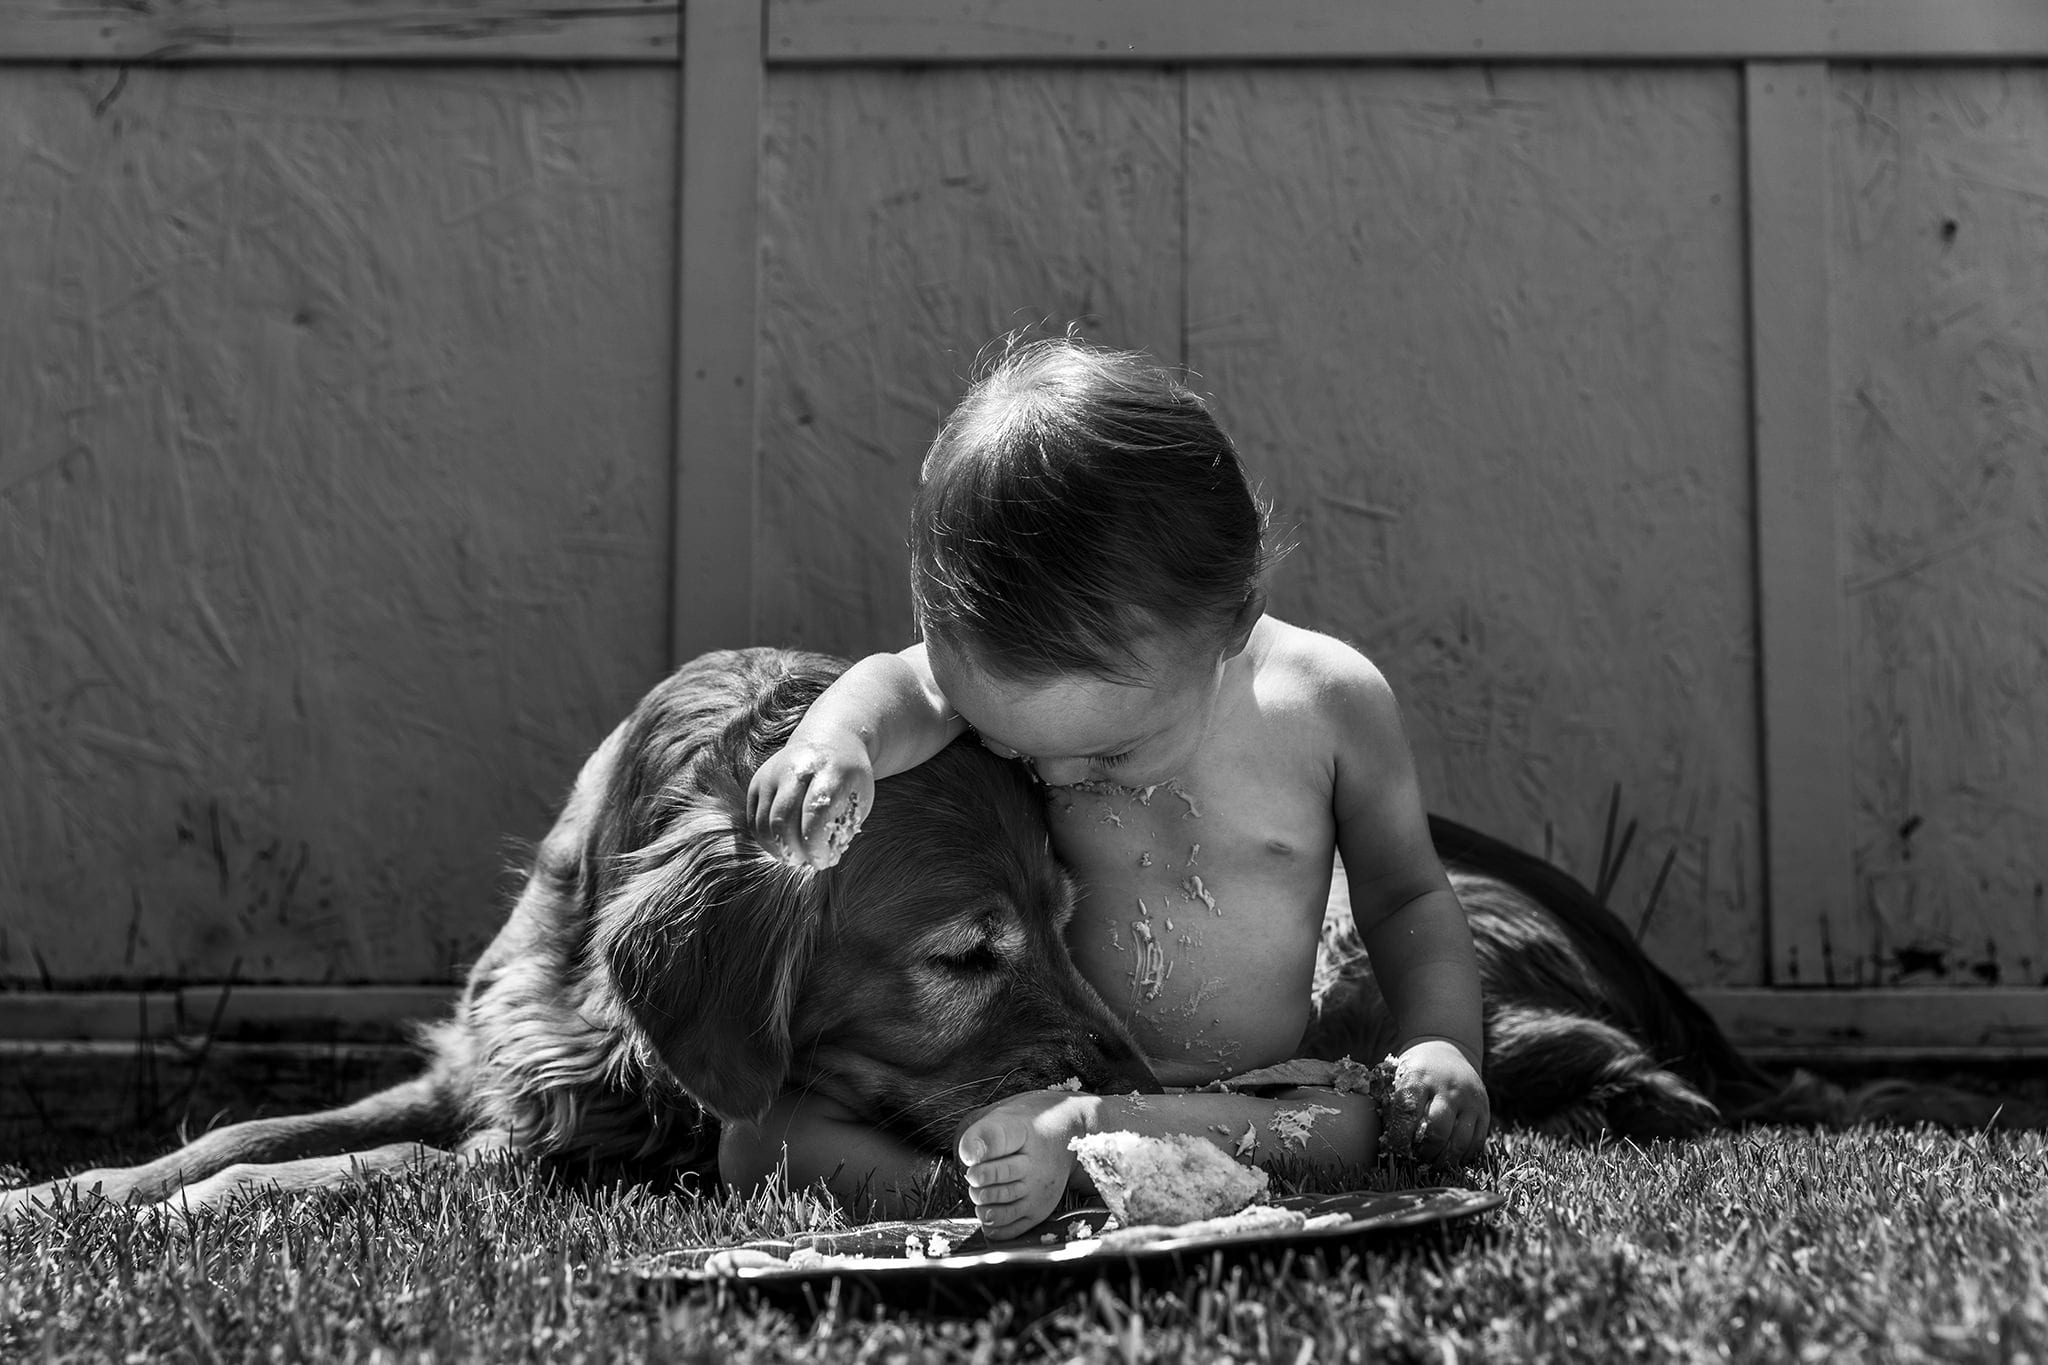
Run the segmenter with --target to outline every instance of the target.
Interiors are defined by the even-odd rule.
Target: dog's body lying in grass
[[[913,1144],[943,1150],[962,1116],[1003,1096],[1079,1079],[1093,1091],[1158,1090],[1136,1045],[1071,964],[1061,936],[1073,897],[1044,830],[1039,798],[1020,769],[964,743],[888,783],[886,798],[840,866],[822,875],[783,866],[742,835],[746,778],[841,666],[821,656],[758,650],[704,655],[656,687],[584,765],[506,923],[473,968],[456,1014],[427,1032],[428,1065],[420,1077],[333,1111],[224,1126],[154,1162],[0,1195],[0,1213],[40,1200],[67,1183],[117,1202],[213,1202],[252,1180],[311,1186],[453,1150],[514,1149],[582,1172],[652,1178],[714,1170],[719,1122],[757,1118],[786,1087],[811,1087]]]
[[[0,1194],[0,1214],[28,1207],[67,1185],[117,1202],[214,1201],[250,1182],[316,1185],[449,1150],[511,1149],[582,1171],[652,1177],[713,1170],[719,1122],[753,1120],[787,1087],[812,1087],[913,1145],[943,1153],[961,1117],[1003,1096],[1078,1080],[1095,1093],[1157,1088],[1129,1035],[1073,968],[1061,939],[1073,894],[1051,854],[1036,796],[1019,770],[966,743],[894,779],[841,865],[823,874],[787,868],[744,836],[746,778],[841,666],[822,656],[756,649],[702,656],[655,688],[585,764],[507,922],[474,968],[455,1017],[431,1028],[423,1075],[338,1110],[225,1126],[152,1163]],[[1432,830],[1479,944],[1486,995],[1486,1082],[1498,1121],[1644,1137],[1694,1134],[1775,1091],[1583,887],[1549,864],[1444,820]],[[1394,1030],[1343,913],[1331,916],[1304,1055],[1377,1061]]]

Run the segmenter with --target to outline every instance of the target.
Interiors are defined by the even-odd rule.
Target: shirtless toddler
[[[927,455],[913,518],[911,548],[921,643],[856,662],[819,700],[750,787],[750,818],[764,845],[797,862],[829,867],[874,797],[875,780],[923,762],[968,728],[994,753],[1026,763],[1044,787],[1054,848],[1081,888],[1068,942],[1079,969],[1130,1027],[1164,1085],[1190,1088],[1295,1057],[1310,1016],[1312,975],[1335,854],[1341,854],[1362,939],[1399,1031],[1398,1100],[1421,1119],[1414,1154],[1454,1164],[1475,1156],[1487,1135],[1477,964],[1465,918],[1435,854],[1395,699],[1377,668],[1348,645],[1263,614],[1264,520],[1230,444],[1199,397],[1149,359],[1062,340],[1017,348],[968,392]],[[1305,1157],[1314,1164],[1369,1163],[1379,1132],[1367,1097],[1317,1089],[1271,1099],[1213,1092],[1121,1097],[1039,1091],[991,1105],[964,1125],[955,1143],[978,1212],[991,1236],[1017,1236],[1049,1214],[1078,1172],[1066,1142],[1085,1131],[1199,1132],[1240,1155]],[[785,1153],[792,1179],[844,1171],[846,1157],[883,1173],[916,1159],[844,1116],[791,1095],[758,1132],[731,1134],[720,1158],[727,1179],[757,1177]]]

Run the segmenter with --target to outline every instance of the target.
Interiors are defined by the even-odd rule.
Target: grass
[[[2048,1360],[2048,1133],[1862,1129],[1836,1133],[1760,1127],[1685,1144],[1579,1146],[1524,1132],[1504,1135],[1468,1182],[1502,1191],[1507,1206],[1466,1225],[1312,1255],[1215,1259],[1075,1281],[1011,1280],[946,1312],[925,1303],[763,1301],[747,1294],[649,1292],[615,1263],[666,1246],[737,1241],[830,1222],[838,1210],[804,1195],[702,1198],[562,1189],[513,1162],[428,1171],[308,1196],[262,1196],[220,1213],[152,1219],[82,1207],[0,1232],[0,1358],[71,1360],[569,1361],[654,1360],[985,1361],[1027,1358],[1259,1360],[1648,1359]]]

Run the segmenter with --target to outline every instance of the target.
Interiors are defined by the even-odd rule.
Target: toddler
[[[875,780],[925,761],[968,728],[993,752],[1026,764],[1044,788],[1053,846],[1080,886],[1068,940],[1079,969],[1130,1027],[1164,1085],[1191,1088],[1294,1057],[1310,1016],[1312,975],[1335,855],[1339,853],[1375,976],[1400,1029],[1397,1104],[1420,1117],[1414,1155],[1455,1164],[1475,1156],[1488,1133],[1477,962],[1464,915],[1436,856],[1394,696],[1374,664],[1345,644],[1264,614],[1265,521],[1231,444],[1200,397],[1154,361],[1066,338],[1014,348],[970,390],[938,435],[925,461],[911,527],[914,599],[923,642],[857,662],[822,695],[749,788],[750,820],[763,845],[805,865],[830,866],[873,802]],[[1200,1133],[1243,1156],[1285,1153],[1320,1163],[1369,1163],[1379,1132],[1367,1097],[1315,1089],[1268,1100],[1220,1092],[1115,1097],[1052,1091],[1018,1096],[979,1111],[956,1136],[972,1199],[990,1236],[1017,1236],[1049,1214],[1077,1173],[1067,1141],[1091,1130]],[[729,1180],[761,1176],[786,1156],[792,1178],[910,1168],[911,1155],[812,1098],[786,1096],[761,1129],[730,1133],[720,1161]]]

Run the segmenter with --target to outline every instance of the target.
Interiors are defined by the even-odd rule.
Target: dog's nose
[[[1103,1052],[1108,1062],[1107,1082],[1097,1093],[1107,1094],[1126,1093],[1163,1094],[1163,1087],[1141,1054],[1121,1039],[1091,1031],[1090,1038]]]

